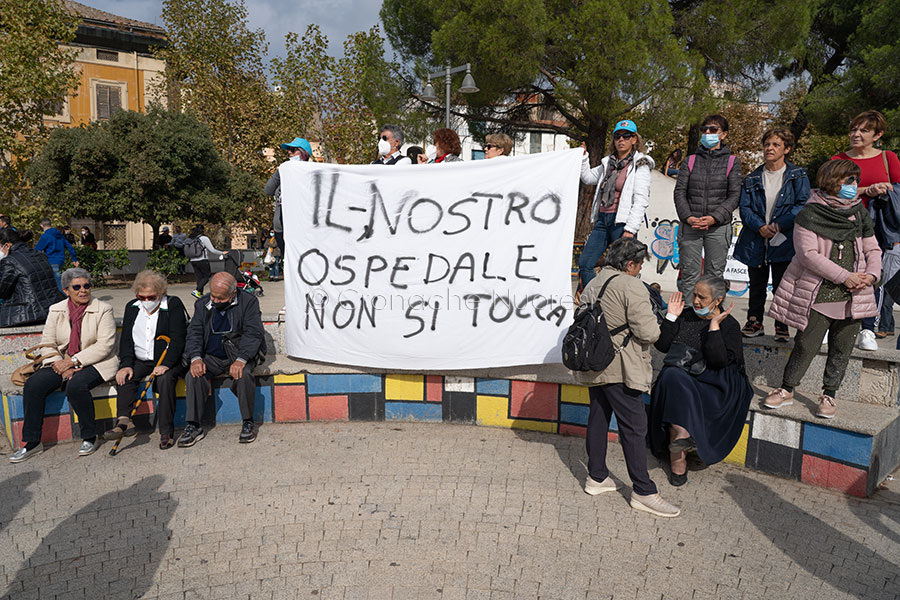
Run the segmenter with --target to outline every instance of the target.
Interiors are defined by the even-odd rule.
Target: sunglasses
[[[485,144],[483,147],[484,150],[488,150],[492,149],[497,148],[497,146],[490,144]]]
[[[135,295],[136,299],[140,301],[156,301],[157,299],[157,295],[149,295],[145,296],[139,295]]]
[[[629,140],[631,139],[636,135],[630,132],[626,132],[620,133],[621,132],[616,132],[612,135],[614,140],[622,139]]]
[[[710,126],[704,126],[700,127],[700,131],[704,133],[717,133],[721,130],[719,126],[712,125]]]
[[[386,135],[382,135],[381,138],[381,140],[388,141],[390,141]]]
[[[858,184],[860,179],[854,176],[848,176],[843,182],[843,184],[849,185]]]
[[[77,291],[81,290],[83,287],[86,291],[92,288],[92,284],[90,283],[86,283],[84,284],[72,284],[69,286],[71,290]]]

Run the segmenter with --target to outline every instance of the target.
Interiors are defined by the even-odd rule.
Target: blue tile
[[[648,393],[644,392],[642,395],[642,399],[645,405],[650,405],[651,401],[651,395]]]
[[[24,418],[23,395],[7,395],[7,399],[9,407],[11,419],[15,420]]]
[[[44,415],[50,415],[67,414],[70,410],[66,394],[61,391],[50,393],[45,402],[45,406]]]
[[[309,374],[306,376],[307,386],[307,393],[312,395],[319,394],[349,394],[351,390],[350,374],[339,374],[317,375]]]
[[[377,393],[382,391],[382,377],[378,375],[372,375],[357,374],[353,375],[349,375],[350,393]]]
[[[803,445],[803,450],[868,468],[870,464],[872,449],[872,437],[867,435],[837,429],[813,424],[807,422],[804,426]]]
[[[175,427],[184,427],[186,424],[186,401],[184,397],[180,397],[175,399],[175,408],[173,420]]]
[[[610,422],[609,431],[613,431],[618,432],[619,430],[617,422],[616,416],[617,415],[613,414],[610,420]]]
[[[565,423],[582,425],[586,426],[587,424],[589,412],[589,406],[578,404],[570,404],[562,403],[560,407],[560,422]]]
[[[242,419],[238,400],[232,391],[227,387],[215,389],[216,415],[216,424],[241,423]],[[254,403],[254,422],[272,422],[272,386],[257,386]]]
[[[385,420],[405,420],[442,422],[442,405],[434,403],[412,402],[385,402]]]
[[[510,391],[510,381],[502,379],[479,379],[476,380],[476,388],[477,394],[504,396],[508,396]]]

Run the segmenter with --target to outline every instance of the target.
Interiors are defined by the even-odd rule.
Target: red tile
[[[274,418],[276,422],[301,421],[307,421],[306,392],[306,385],[275,385],[274,387]]]
[[[618,442],[619,436],[618,438],[618,434],[613,432],[609,432],[607,435],[609,443],[610,442]]]
[[[72,439],[72,428],[71,415],[67,413],[59,415],[45,416],[43,421],[42,438],[42,443],[51,443],[64,441],[68,441]],[[15,449],[22,446],[22,434],[23,420],[12,422],[12,429]]]
[[[513,380],[511,384],[511,398],[510,409],[512,418],[530,418],[554,421],[558,420],[558,396],[559,384],[519,381]]]
[[[144,414],[153,414],[156,400],[152,401],[142,401],[135,414],[137,415]]]
[[[309,397],[309,420],[349,420],[348,396],[344,395],[340,396],[313,396]]]
[[[15,421],[11,422],[12,442],[12,446],[15,451],[22,446],[22,437],[21,437],[23,425],[23,420]]]
[[[868,472],[863,470],[848,466],[843,464],[832,462],[829,469],[828,483],[827,487],[831,489],[842,491],[848,494],[860,497],[865,497]]]
[[[442,402],[443,382],[443,376],[436,376],[430,375],[426,377],[426,401],[439,403]]]
[[[802,460],[801,481],[808,484],[823,487],[828,487],[828,479],[830,466],[832,462],[821,458],[809,455],[804,455]]]
[[[586,437],[586,427],[582,426],[559,423],[559,434],[564,435],[582,437]]]

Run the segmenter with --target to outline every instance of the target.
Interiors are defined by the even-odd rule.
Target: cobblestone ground
[[[265,425],[256,444],[239,445],[237,427],[217,427],[193,449],[156,450],[156,436],[126,440],[117,458],[107,456],[108,444],[92,457],[76,458],[76,445],[62,444],[22,465],[0,464],[0,590],[11,600],[84,598],[235,599],[327,598],[422,599],[779,598],[824,600],[834,598],[896,599],[900,592],[900,494],[889,488],[864,501],[720,464],[691,474],[688,486],[673,491],[655,462],[652,472],[664,495],[684,508],[679,519],[660,519],[629,509],[626,492],[590,497],[583,493],[583,439],[465,426],[361,423]],[[620,447],[612,444],[610,462],[614,475],[626,478]]]

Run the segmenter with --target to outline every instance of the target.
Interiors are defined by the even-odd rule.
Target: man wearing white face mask
[[[728,121],[723,115],[708,115],[701,125],[701,144],[696,153],[687,157],[679,172],[674,191],[674,203],[680,221],[678,235],[681,276],[679,286],[686,303],[690,302],[695,284],[702,274],[721,277],[725,268],[728,251],[731,243],[733,212],[739,206],[742,177],[740,164],[725,142],[728,132]]]
[[[397,164],[412,164],[410,158],[402,154],[400,150],[404,142],[404,135],[402,129],[398,126],[389,124],[382,127],[379,135],[378,146],[378,158],[372,164],[392,165]]]
[[[125,306],[118,356],[120,367],[116,375],[117,401],[117,420],[115,426],[104,434],[105,439],[114,440],[136,432],[130,416],[139,389],[143,391],[142,379],[150,374],[155,376],[153,387],[159,398],[157,407],[160,438],[159,448],[165,450],[174,445],[175,383],[186,373],[181,361],[185,345],[187,326],[187,313],[181,300],[176,296],[166,296],[167,282],[162,274],[147,269],[137,275],[132,287],[136,298]],[[163,362],[156,366],[167,344],[162,340],[156,340],[160,336],[171,338]]]

